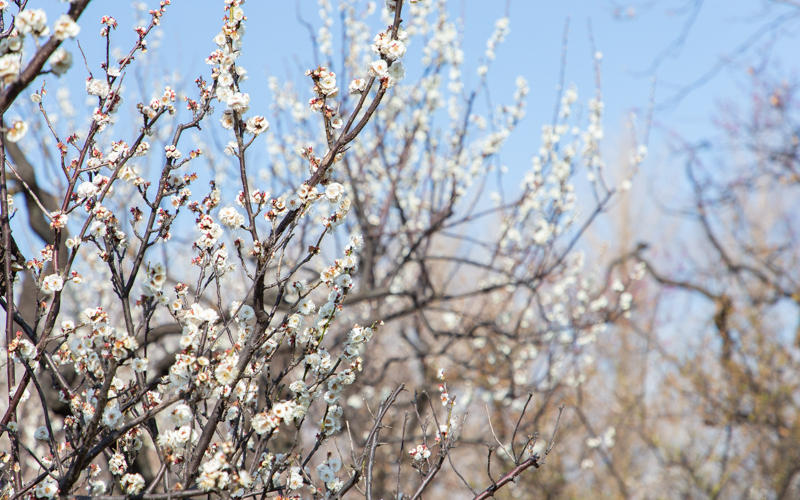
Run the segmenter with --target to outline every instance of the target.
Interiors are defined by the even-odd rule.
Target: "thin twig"
[[[490,429],[493,436],[500,447],[506,454],[509,457],[513,458],[513,455],[506,449],[502,443],[498,438],[492,425],[491,418],[489,413],[488,404],[485,404],[487,414],[487,418]]]
[[[544,466],[547,455],[552,451],[554,444],[554,440],[559,426],[561,415],[562,417],[563,409],[565,408],[565,404],[563,404],[559,407],[559,411],[556,423],[548,447],[545,451],[545,453],[541,463]]]

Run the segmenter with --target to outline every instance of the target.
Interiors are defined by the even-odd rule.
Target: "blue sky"
[[[682,87],[702,77],[720,61],[731,56],[742,43],[762,29],[765,33],[749,52],[740,54],[714,77],[671,107],[659,109],[655,119],[661,127],[678,129],[683,133],[697,137],[707,130],[709,116],[720,99],[739,97],[747,77],[741,64],[773,38],[778,38],[771,51],[787,73],[795,70],[796,60],[792,51],[800,9],[756,0],[635,0],[625,3],[608,0],[510,1],[511,33],[498,52],[491,78],[492,92],[497,100],[510,98],[516,75],[526,76],[532,89],[525,127],[536,133],[540,123],[547,122],[552,113],[559,70],[562,33],[566,18],[571,17],[566,81],[576,83],[583,98],[592,92],[593,74],[587,24],[591,22],[597,49],[603,53],[603,88],[606,104],[606,124],[611,134],[631,109],[644,109],[649,99],[652,77],[657,75],[656,103],[664,103]],[[312,67],[313,58],[307,32],[296,19],[295,2],[288,0],[251,0],[244,5],[249,19],[244,63],[251,73],[250,87],[265,85],[268,74],[283,77],[299,67]],[[175,68],[187,77],[210,73],[202,61],[214,47],[211,39],[219,30],[222,0],[173,0],[163,21],[161,57],[166,67]],[[464,13],[467,68],[476,67],[494,23],[507,9],[506,1],[464,0],[450,2],[454,13]],[[79,36],[91,64],[99,62],[99,20],[104,13],[115,16],[121,23],[113,39],[125,48],[133,41],[131,3],[124,0],[94,1],[82,17],[83,33]],[[648,71],[676,38],[690,19],[694,20],[683,43],[665,57],[655,71]],[[318,25],[316,0],[297,0],[305,19]],[[765,26],[787,12],[795,19],[781,25],[782,32]],[[255,109],[268,103],[269,93],[252,91]],[[64,4],[51,2],[53,16]],[[140,2],[152,7],[156,2]]]

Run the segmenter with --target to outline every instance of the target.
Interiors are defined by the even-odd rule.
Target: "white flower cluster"
[[[65,331],[71,333],[68,343],[58,351],[62,363],[74,363],[75,373],[82,374],[91,373],[101,381],[104,377],[103,365],[107,362],[109,355],[119,361],[127,359],[130,353],[136,350],[139,344],[135,338],[123,330],[119,331],[109,324],[108,314],[101,308],[87,308],[80,313],[78,326],[66,321],[63,325]],[[86,329],[84,334],[78,334],[77,329]]]
[[[336,77],[335,73],[324,68],[321,68],[311,73],[315,77],[316,84],[313,90],[316,93],[328,97],[337,97],[339,90],[337,86]]]
[[[75,38],[80,32],[80,26],[67,15],[63,13],[56,21],[54,28],[54,37],[58,40],[64,41],[68,38]]]
[[[93,172],[97,172],[103,166],[108,166],[109,168],[113,168],[117,160],[121,157],[126,157],[129,152],[128,145],[123,141],[118,142],[112,142],[112,149],[104,159],[104,157],[102,152],[96,148],[92,149],[90,156],[86,161],[86,167]],[[77,168],[78,165],[78,159],[72,161]]]
[[[63,47],[59,47],[50,57],[48,61],[50,65],[51,72],[58,76],[62,75],[68,71],[71,67],[73,62],[73,55]]]
[[[325,485],[328,491],[335,493],[339,491],[343,484],[341,480],[335,476],[340,469],[341,471],[342,463],[340,459],[329,456],[326,461],[316,467],[316,471],[319,478]]]
[[[392,34],[390,30],[382,32],[375,36],[371,48],[374,53],[384,56],[390,60],[395,60],[403,57],[406,52],[406,46],[405,42],[408,38],[408,33],[402,27],[398,27],[396,37],[392,39]]]
[[[178,463],[191,451],[189,445],[195,445],[199,439],[199,435],[196,430],[192,430],[191,423],[193,416],[191,408],[185,404],[179,404],[172,410],[171,417],[172,422],[175,426],[175,430],[167,430],[161,431],[157,439],[157,444],[165,453],[172,457],[173,462]]]
[[[39,29],[47,28],[47,16],[42,9],[27,9],[20,13],[15,22],[15,26],[17,29],[13,31],[9,37],[0,40],[0,78],[6,86],[16,80],[22,66],[22,42],[26,34],[32,31],[33,26],[26,21],[34,21]]]
[[[358,261],[357,252],[363,245],[363,237],[359,234],[355,234],[351,236],[349,244],[345,248],[345,256],[341,259],[335,260],[335,265],[325,268],[320,274],[320,280],[332,289],[329,300],[320,310],[319,314],[321,318],[328,318],[333,316],[336,310],[335,303],[343,297],[341,295],[353,287],[353,283],[351,275],[357,271]],[[337,292],[335,296],[333,292]]]
[[[198,247],[202,249],[209,249],[215,245],[223,233],[222,227],[218,224],[214,222],[212,218],[208,215],[202,215],[197,223],[197,229],[201,232],[201,236],[195,242]]]
[[[234,498],[243,496],[245,488],[250,488],[253,483],[253,479],[249,473],[244,469],[236,471],[232,466],[227,458],[234,452],[230,443],[223,443],[214,453],[205,452],[213,457],[203,464],[200,469],[200,475],[198,481],[199,488],[205,491],[210,491],[216,488],[222,490],[229,490]]]
[[[45,11],[41,9],[26,9],[18,13],[15,19],[15,28],[8,37],[0,40],[0,78],[5,85],[12,83],[19,75],[21,68],[21,61],[24,37],[29,34],[35,37],[44,37],[49,36],[49,29],[47,25],[47,17]],[[54,73],[61,74],[71,65],[71,55],[63,49],[59,49],[50,57],[51,68]],[[74,34],[75,30],[66,30]]]
[[[51,439],[50,434],[46,426],[41,426],[34,432],[34,440],[42,442],[47,442]]]
[[[222,356],[214,371],[214,375],[217,381],[224,386],[229,386],[233,384],[239,374],[238,369],[239,355],[233,351],[229,351]]]
[[[113,83],[113,79],[94,79],[90,77],[86,81],[86,91],[89,96],[97,96],[101,105],[94,109],[92,117],[97,126],[98,132],[102,132],[110,124],[115,123],[112,115],[118,112],[121,107],[123,100],[119,93],[119,89],[112,91],[109,81]]]
[[[145,483],[144,479],[141,475],[137,473],[138,474],[127,474],[123,476],[121,480],[121,484],[128,495],[136,495],[140,493],[144,487]]]
[[[311,91],[316,95],[309,100],[309,106],[312,111],[322,113],[326,120],[333,129],[341,129],[344,123],[338,113],[338,109],[326,104],[328,99],[336,97],[339,92],[335,73],[329,70],[325,67],[321,66],[314,70],[307,70],[306,75],[311,77],[314,84]]]
[[[127,235],[120,229],[118,221],[112,212],[98,203],[90,210],[95,219],[91,224],[89,228],[89,233],[98,240],[109,236],[115,244],[123,247],[127,246]]]
[[[410,450],[409,453],[414,461],[420,462],[427,459],[431,456],[431,452],[427,445],[421,444]]]
[[[237,211],[234,207],[227,207],[222,209],[221,209],[218,216],[221,224],[225,226],[230,228],[235,229],[242,227],[245,223],[245,219],[243,215]]]
[[[108,95],[110,91],[110,87],[107,81],[103,79],[97,79],[87,78],[85,87],[88,95],[100,97],[101,99],[105,99]]]
[[[34,491],[36,497],[49,499],[54,497],[58,492],[58,484],[54,481],[50,480],[46,480],[37,486]]]
[[[162,110],[172,115],[174,115],[176,111],[174,104],[177,96],[176,92],[167,85],[163,94],[158,99],[152,99],[148,105],[144,105],[143,103],[138,103],[137,108],[142,115],[151,120],[155,118]]]
[[[350,197],[342,196],[343,188],[332,187],[329,197],[327,188],[326,191],[326,195],[331,202],[334,203],[333,199],[342,199],[335,212],[328,217],[323,218],[323,225],[331,232],[344,223],[344,221],[351,207],[351,202]]]
[[[374,334],[374,329],[370,327],[363,327],[356,325],[349,333],[347,342],[345,343],[342,358],[347,361],[351,362],[358,361],[358,356],[365,344],[371,340]]]
[[[172,389],[178,391],[186,389],[191,381],[193,380],[200,393],[206,396],[211,394],[213,388],[211,378],[207,369],[205,368],[209,366],[210,362],[205,356],[196,357],[192,354],[176,354],[175,359],[175,363],[170,367],[169,374],[169,385],[163,388],[163,392]],[[191,345],[194,340],[191,336],[185,334],[181,337],[184,346],[188,343]]]
[[[35,37],[48,37],[51,31],[47,25],[47,16],[44,10],[40,9],[27,9],[20,12],[16,18],[15,22],[15,26],[19,33],[23,35],[31,34]]]
[[[223,243],[213,254],[210,258],[217,276],[222,276],[234,272],[237,268],[236,263],[227,261],[229,254],[225,249],[225,245]]]
[[[318,424],[322,429],[323,435],[327,437],[334,435],[340,432],[341,428],[341,424],[340,419],[343,414],[343,409],[341,405],[329,403],[325,416]]]
[[[539,246],[547,245],[557,236],[564,233],[574,223],[577,209],[575,189],[570,181],[574,171],[574,165],[581,151],[581,161],[598,163],[599,155],[595,154],[599,147],[595,141],[602,137],[602,129],[598,120],[592,120],[589,126],[591,131],[583,134],[583,139],[592,142],[590,147],[580,148],[577,129],[571,129],[566,123],[542,126],[540,153],[532,159],[533,168],[525,177],[522,184],[524,195],[518,211],[514,215],[514,219],[503,221],[502,230],[504,235],[500,243],[503,248],[525,248],[532,245]],[[577,94],[574,89],[569,89],[562,100],[561,116],[569,116],[572,104],[577,101]],[[563,140],[568,133],[573,139],[568,142]],[[598,109],[597,104],[591,105],[594,109]]]
[[[82,182],[75,190],[79,200],[95,199],[110,181],[110,178],[104,175],[98,175],[100,174],[94,176],[92,180]],[[114,192],[113,186],[108,188],[106,196],[113,196]],[[111,160],[112,154],[109,154],[109,164],[113,164],[113,160]]]
[[[181,318],[183,326],[180,341],[181,348],[187,351],[191,351],[198,348],[203,334],[211,341],[216,339],[217,328],[216,324],[219,318],[217,312],[211,308],[204,308],[198,304],[192,304],[191,308],[178,310],[176,314]],[[175,386],[182,386],[188,384],[188,378],[182,375],[189,375],[184,369],[189,366],[180,368],[181,376],[173,380]],[[204,366],[203,361],[199,360],[200,366]]]
[[[406,70],[400,59],[406,54],[407,48],[408,33],[402,26],[398,26],[396,34],[393,34],[391,27],[385,31],[377,34],[374,38],[371,47],[372,52],[381,56],[381,58],[373,61],[368,65],[368,72],[370,76],[381,79],[386,88],[390,88],[405,77]],[[364,91],[365,83],[360,79],[354,79],[349,86],[349,90],[352,95]]]
[[[495,30],[490,38],[487,42],[487,48],[484,56],[489,60],[493,60],[495,57],[495,50],[498,45],[504,41],[505,37],[509,34],[510,30],[509,26],[510,22],[509,17],[504,17],[497,20],[495,24]]]
[[[294,401],[285,401],[276,403],[267,411],[261,412],[254,415],[251,421],[251,425],[257,434],[262,435],[274,431],[283,422],[287,424],[291,424],[295,418],[300,418],[305,414],[307,407]]]
[[[269,129],[270,125],[268,121],[262,116],[257,116],[259,115],[248,118],[245,123],[245,130],[248,134],[255,135],[259,135],[265,132]]]
[[[126,164],[120,171],[118,178],[123,181],[133,184],[135,186],[139,186],[144,184],[145,180],[139,175],[139,169],[135,166]]]
[[[303,183],[294,194],[289,197],[285,202],[285,206],[286,210],[291,211],[298,210],[304,207],[309,203],[313,203],[320,197],[316,187],[310,187],[305,183]],[[279,206],[283,203],[283,198],[278,198],[277,202]]]
[[[19,141],[26,135],[29,127],[26,121],[20,120],[13,121],[8,130],[6,137],[9,141],[15,143]],[[2,60],[0,57],[0,76],[2,73]]]
[[[341,184],[334,182],[329,183],[325,190],[325,195],[329,202],[334,204],[339,202],[344,194],[344,188]]]
[[[262,209],[270,200],[270,193],[256,189],[250,191],[250,203],[255,205],[254,209],[256,214],[260,213]],[[243,207],[245,206],[245,199],[244,192],[240,191],[237,195],[236,200],[236,205]],[[276,200],[273,200],[273,206]]]
[[[157,263],[152,265],[148,264],[146,267],[147,279],[142,285],[142,292],[145,297],[163,297],[162,290],[163,286],[166,281],[166,267],[161,263]]]
[[[239,85],[247,79],[246,70],[243,66],[235,64],[236,60],[241,56],[242,40],[245,33],[245,23],[246,17],[241,6],[245,2],[238,0],[233,0],[229,2],[227,22],[223,26],[221,32],[215,36],[214,41],[218,47],[206,60],[207,64],[215,66],[213,76],[216,82],[216,98],[227,106],[220,121],[224,129],[232,130],[241,116],[250,109],[250,95],[239,90]],[[254,135],[260,135],[269,129],[269,122],[262,116],[255,116],[248,119],[244,122],[245,132]]]
[[[386,81],[387,87],[391,87],[405,76],[405,69],[401,61],[395,61],[390,67],[385,59],[379,59],[372,62],[369,66],[368,71],[369,75]],[[357,85],[355,82],[351,82],[351,89]]]
[[[169,145],[165,146],[165,154],[166,158],[171,159],[177,160],[178,159],[182,156],[182,153],[173,145]]]
[[[128,465],[124,456],[122,453],[117,452],[112,455],[109,459],[109,470],[112,474],[117,475],[122,475],[127,471]]]
[[[287,472],[286,484],[289,489],[294,490],[301,488],[303,485],[303,477],[300,467],[291,467]]]
[[[38,356],[36,346],[28,340],[17,337],[7,346],[7,352],[16,363],[31,362]]]
[[[251,306],[235,301],[230,306],[230,313],[234,316],[234,320],[238,327],[238,338],[237,342],[238,346],[243,345],[253,332],[256,322],[255,311]]]
[[[360,78],[356,78],[351,81],[348,87],[348,90],[351,95],[356,95],[362,93],[366,88],[367,80]]]

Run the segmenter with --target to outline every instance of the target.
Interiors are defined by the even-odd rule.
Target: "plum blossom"
[[[106,426],[110,428],[115,429],[121,426],[124,422],[124,416],[118,408],[115,406],[105,410],[103,414],[103,422]]]
[[[50,439],[50,435],[48,430],[46,426],[41,426],[35,431],[34,436],[34,438],[38,441],[49,441]]]
[[[248,94],[244,93],[237,92],[227,99],[227,104],[229,108],[236,112],[240,114],[247,112],[249,110],[249,106],[250,98]]]
[[[6,135],[7,140],[15,143],[22,139],[26,135],[29,127],[26,121],[20,120],[16,120],[10,126]]]
[[[402,80],[405,76],[406,71],[404,65],[398,61],[393,63],[391,67],[388,70],[388,76],[395,82]]]
[[[336,78],[334,73],[330,72],[324,77],[319,79],[319,87],[322,93],[323,94],[330,97],[334,97],[338,92],[338,88],[336,85]]]
[[[123,488],[127,494],[132,495],[136,495],[140,493],[144,487],[145,483],[144,479],[141,475],[137,473],[138,474],[126,474],[122,477],[121,482]]]
[[[245,217],[233,207],[227,207],[220,210],[219,215],[219,219],[222,224],[223,225],[230,228],[237,228],[242,227],[245,223]]]
[[[76,23],[67,15],[63,13],[56,21],[54,28],[54,35],[57,40],[64,40],[67,38],[74,38],[80,33],[80,26]]]
[[[37,498],[51,499],[58,493],[58,484],[54,481],[50,480],[46,480],[41,483],[36,487],[34,491]]]
[[[339,183],[334,183],[329,184],[326,188],[325,195],[330,203],[338,203],[340,200],[344,192],[344,187]]]
[[[406,45],[402,41],[394,40],[389,44],[387,52],[391,57],[396,58],[400,58],[404,56],[406,51]]]
[[[92,182],[83,182],[76,188],[76,193],[80,199],[90,198],[96,195],[99,191],[97,185]]]
[[[0,76],[5,84],[9,84],[17,78],[21,69],[20,54],[16,53],[8,53],[0,57]]]
[[[55,292],[63,290],[63,278],[57,274],[53,274],[46,277],[43,282],[42,290],[46,292]]]
[[[370,75],[373,76],[383,78],[388,76],[388,65],[386,61],[382,59],[378,59],[370,64],[369,71]]]
[[[47,25],[47,17],[45,11],[41,9],[27,9],[19,12],[15,21],[15,27],[22,35],[31,34],[38,37],[44,37],[49,35],[49,29]]]
[[[188,405],[184,404],[178,404],[172,411],[170,415],[173,423],[177,427],[179,427],[187,424],[191,421],[192,417],[192,413],[191,409]]]
[[[106,80],[88,78],[86,82],[86,90],[89,95],[98,96],[104,99],[108,96],[110,89],[109,85]]]
[[[348,89],[351,95],[359,94],[366,89],[367,81],[364,79],[355,79],[350,82]]]
[[[147,370],[148,364],[148,358],[135,358],[132,363],[132,368],[136,373],[141,373]]]
[[[229,109],[224,112],[220,121],[224,129],[230,130],[233,129],[235,122],[235,117],[232,110]]]
[[[20,339],[18,342],[14,351],[14,355],[15,359],[32,360],[37,354],[37,349],[33,343],[26,339]]]
[[[259,135],[265,132],[269,129],[270,125],[268,121],[264,117],[260,116],[253,116],[246,121],[245,125],[247,133],[254,135]]]

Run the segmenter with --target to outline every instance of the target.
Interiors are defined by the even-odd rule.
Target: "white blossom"
[[[173,423],[177,427],[179,427],[187,424],[191,421],[192,417],[192,413],[191,409],[188,405],[184,404],[178,404],[172,411],[170,415]]]
[[[243,226],[245,222],[245,217],[240,213],[233,207],[227,207],[220,210],[219,215],[219,219],[221,224],[227,227],[234,228],[238,228]]]
[[[54,497],[58,492],[58,484],[54,481],[49,479],[44,481],[37,486],[34,491],[37,498],[41,498],[50,499]]]
[[[99,96],[99,97],[104,99],[109,95],[110,88],[107,81],[99,79],[88,79],[86,83],[86,90],[89,95]]]
[[[16,18],[15,26],[20,33],[43,37],[48,36],[49,32],[49,28],[47,26],[47,17],[45,11],[41,9],[27,9],[20,12]]]
[[[15,120],[8,129],[6,136],[7,140],[11,142],[15,143],[21,140],[27,133],[29,127],[26,121],[20,120]]]
[[[144,487],[145,483],[144,479],[141,475],[137,473],[138,474],[126,474],[121,478],[121,483],[126,493],[130,495],[136,495],[140,493]]]
[[[367,81],[364,79],[355,79],[350,82],[348,89],[351,95],[358,94],[362,93],[366,89]]]
[[[382,78],[388,76],[388,66],[385,60],[379,59],[370,64],[369,71],[370,75]]]
[[[46,277],[43,282],[42,290],[46,292],[55,292],[63,290],[63,280],[61,276],[56,274],[53,274]]]
[[[48,430],[45,426],[41,426],[39,427],[38,427],[34,434],[34,438],[38,441],[49,441],[50,437]]]
[[[64,40],[67,38],[74,38],[80,33],[80,26],[76,23],[67,15],[63,13],[56,21],[54,28],[54,37],[59,40]]]
[[[244,93],[237,92],[230,96],[227,100],[227,104],[229,108],[236,112],[240,114],[247,112],[249,110],[249,106],[250,98],[248,94]]]
[[[20,62],[21,55],[17,53],[8,53],[0,57],[0,76],[5,84],[9,84],[17,78],[21,69],[21,60]]]
[[[265,132],[269,129],[270,125],[268,121],[264,117],[260,116],[253,116],[246,121],[245,125],[247,133],[254,135],[259,135]]]

